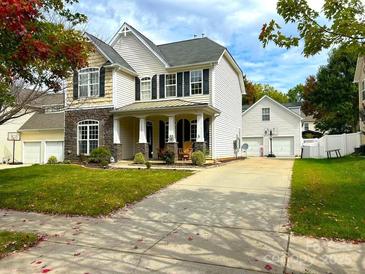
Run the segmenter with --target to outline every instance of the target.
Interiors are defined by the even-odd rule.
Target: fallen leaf
[[[266,264],[265,267],[266,270],[272,270],[272,266],[270,264]]]
[[[37,261],[36,264],[41,264],[43,262],[41,261]]]
[[[191,237],[190,235],[188,238],[189,241],[192,241],[193,239],[192,235]]]
[[[45,268],[42,270],[42,273],[47,273],[51,271],[51,269]]]
[[[82,253],[79,252],[78,253],[74,253],[74,256],[78,256]]]

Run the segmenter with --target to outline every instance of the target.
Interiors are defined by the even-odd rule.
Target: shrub
[[[205,161],[206,161],[204,153],[201,151],[199,150],[192,153],[192,161],[193,165],[201,166],[204,165]]]
[[[105,160],[101,160],[100,162],[100,166],[105,167],[107,167],[109,163],[109,162]]]
[[[64,160],[63,163],[66,164],[71,164],[71,161],[69,160]]]
[[[134,161],[135,164],[143,164],[145,163],[145,159],[143,153],[139,152],[135,154]]]
[[[90,156],[90,161],[95,163],[108,162],[109,164],[110,160],[111,156],[112,156],[110,151],[108,148],[104,147],[98,147],[91,151]]]
[[[162,158],[168,165],[176,163],[175,162],[175,155],[174,151],[168,151],[168,150],[163,153]]]
[[[150,169],[151,167],[151,163],[148,161],[146,161],[145,164],[147,169]]]
[[[58,162],[57,157],[55,156],[50,156],[47,162],[49,164],[57,164]]]

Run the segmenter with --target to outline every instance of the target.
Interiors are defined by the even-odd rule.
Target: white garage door
[[[24,158],[23,162],[26,163],[40,163],[41,161],[41,142],[24,142]]]
[[[242,144],[248,144],[247,156],[260,156],[260,147],[262,146],[263,142],[263,138],[261,137],[244,137],[242,140]]]
[[[46,142],[45,155],[45,160],[43,161],[47,162],[49,158],[49,157],[54,156],[56,157],[58,161],[63,161],[63,142],[61,141],[48,141]]]
[[[273,140],[273,154],[276,156],[293,156],[294,154],[294,137],[274,137]]]

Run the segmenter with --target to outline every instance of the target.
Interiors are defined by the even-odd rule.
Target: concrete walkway
[[[0,211],[0,228],[48,233],[47,239],[35,247],[21,253],[15,254],[0,260],[0,273],[40,273],[45,269],[50,269],[52,273],[149,273],[154,271],[158,273],[293,273],[360,273],[364,271],[365,261],[364,256],[365,252],[364,245],[355,245],[323,241],[291,236],[286,230],[287,221],[286,209],[288,201],[291,172],[293,161],[273,159],[250,159],[230,163],[220,167],[201,171],[147,198],[133,206],[126,208],[107,218],[67,217],[9,211]]]

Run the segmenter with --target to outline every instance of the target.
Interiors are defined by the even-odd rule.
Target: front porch
[[[158,107],[162,102],[145,102],[135,103],[114,111],[114,121],[113,132],[114,146],[117,151],[117,160],[131,160],[137,152],[142,152],[147,160],[158,160],[162,159],[162,154],[166,151],[174,151],[176,160],[189,160],[193,151],[200,150],[204,152],[209,159],[212,155],[212,125],[217,111],[206,104],[187,102],[189,105],[180,106],[186,101],[180,100],[166,100],[163,107]],[[179,107],[173,106],[166,106],[166,103],[172,101],[180,103]]]

